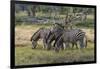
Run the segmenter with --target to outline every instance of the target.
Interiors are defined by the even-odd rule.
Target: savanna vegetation
[[[95,47],[94,40],[94,10],[93,8],[89,8],[71,7],[64,7],[58,6],[60,7],[55,6],[51,6],[39,5],[38,6],[34,5],[18,4],[16,4],[15,7],[15,25],[16,23],[15,30],[15,65],[29,65],[44,64],[61,63],[79,62],[92,61],[94,61],[95,57],[94,59],[95,52],[94,54],[94,45]],[[49,50],[43,49],[43,44],[42,40],[40,40],[38,41],[38,45],[36,49],[32,49],[32,44],[30,40],[31,36],[40,28],[42,27],[49,28],[53,27],[53,26],[55,22],[63,24],[67,13],[69,16],[71,13],[73,17],[77,19],[75,20],[73,20],[72,25],[73,23],[73,28],[77,28],[82,30],[87,33],[86,34],[88,41],[87,48],[82,49],[78,48],[78,49],[74,47],[75,48],[71,48],[71,47],[64,50],[59,51],[58,53],[53,50],[54,49],[47,51]],[[81,14],[84,15],[85,19],[82,19]]]

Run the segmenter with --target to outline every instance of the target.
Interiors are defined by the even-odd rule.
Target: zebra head
[[[37,44],[37,42],[33,40],[32,41],[32,49],[36,48]]]

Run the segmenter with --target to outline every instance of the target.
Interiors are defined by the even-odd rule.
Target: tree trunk
[[[36,6],[34,4],[31,9],[32,13],[30,14],[35,17]]]
[[[32,16],[35,17],[35,14],[36,6],[34,5],[30,6],[28,6],[27,11],[28,16]]]

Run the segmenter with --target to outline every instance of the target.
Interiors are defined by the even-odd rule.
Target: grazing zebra
[[[47,45],[48,49],[51,49],[51,44],[52,42],[57,40],[57,38],[61,36],[64,29],[63,26],[60,25],[60,24],[56,24],[58,25],[52,29],[47,38],[47,43],[48,47]],[[54,42],[53,47],[55,47],[55,43]],[[62,42],[61,44],[63,44]]]
[[[74,47],[74,43],[77,47],[77,42],[79,41],[80,48],[88,47],[87,46],[87,39],[85,34],[86,33],[79,29],[73,29],[71,30],[67,30],[63,31],[63,32],[62,36],[58,37],[56,41],[55,42],[55,51],[59,51],[60,47],[61,49],[63,45],[61,44],[64,42],[67,48],[69,46],[69,42],[70,44],[71,42]]]
[[[37,42],[39,39],[43,39],[43,45],[44,43],[43,48],[48,48],[47,45],[46,40],[47,42],[47,37],[50,32],[50,29],[42,28],[41,28],[37,30],[32,36],[30,40],[31,42],[32,40],[32,47],[33,49],[36,48],[37,44]]]

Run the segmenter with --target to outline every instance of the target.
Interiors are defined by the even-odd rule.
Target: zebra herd
[[[67,30],[69,29],[64,29],[64,27],[62,27],[58,24],[57,26],[49,29],[45,28],[41,28],[36,31],[32,36],[31,39],[32,43],[32,47],[33,49],[36,48],[37,44],[37,41],[40,39],[44,40],[43,41],[43,45],[44,43],[43,48],[48,50],[52,49],[52,46],[57,53],[61,48],[62,50],[70,46],[71,43],[73,48],[75,44],[78,49],[77,43],[79,43],[80,48],[84,48],[87,47],[87,40],[85,32],[81,31],[83,30],[77,29],[71,29]],[[52,42],[53,43],[53,47],[52,44]],[[54,41],[54,44],[53,42]]]

